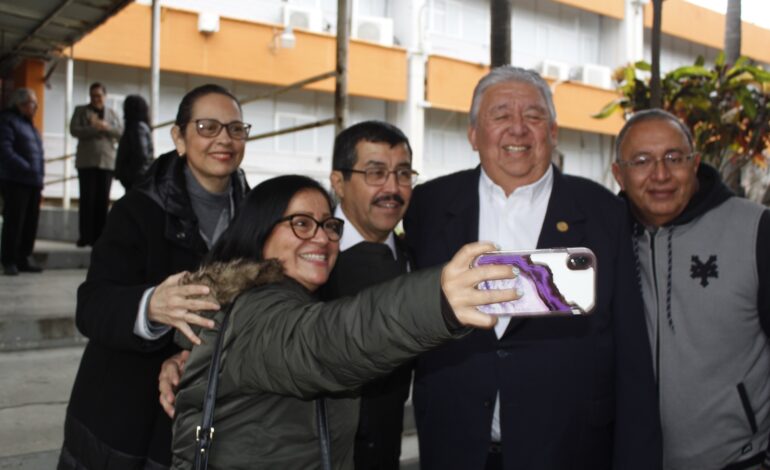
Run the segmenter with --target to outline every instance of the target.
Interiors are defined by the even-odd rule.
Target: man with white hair
[[[501,316],[494,330],[475,330],[465,337],[418,357],[413,392],[422,469],[560,470],[565,468],[599,470],[655,470],[661,466],[661,439],[650,349],[645,329],[642,305],[635,276],[627,213],[620,200],[604,188],[588,180],[562,174],[551,162],[557,141],[556,115],[549,85],[533,71],[507,66],[494,69],[475,86],[467,138],[480,157],[480,167],[448,175],[416,187],[404,221],[408,243],[417,269],[444,263],[466,242],[489,239],[505,250],[565,247],[590,247],[597,259],[596,302],[592,315],[519,319]]]
[[[8,110],[0,114],[0,193],[4,202],[3,211],[2,241],[0,247],[0,257],[5,275],[16,275],[20,272],[39,272],[43,270],[31,260],[37,229],[44,173],[43,146],[40,136],[32,121],[38,106],[37,98],[33,90],[19,87],[11,96]]]

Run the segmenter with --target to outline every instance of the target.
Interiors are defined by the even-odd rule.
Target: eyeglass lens
[[[394,174],[397,184],[401,186],[410,186],[414,183],[414,179],[416,176],[416,172],[408,168],[402,168],[390,171],[383,168],[370,168],[363,171],[366,183],[372,185],[381,185],[385,184],[391,173]]]
[[[216,137],[224,127],[231,138],[239,140],[245,140],[248,136],[251,126],[251,125],[238,121],[234,121],[226,124],[214,119],[200,119],[195,121],[196,129],[199,135],[203,137]]]
[[[319,222],[312,217],[300,214],[291,215],[289,220],[292,230],[297,237],[304,240],[312,239],[315,235],[319,227],[322,227],[328,238],[332,241],[337,241],[341,238],[343,227],[343,222],[339,219],[333,218],[329,218]]]

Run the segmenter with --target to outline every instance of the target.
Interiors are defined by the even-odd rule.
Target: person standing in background
[[[79,238],[76,246],[92,246],[100,236],[106,222],[111,184],[115,167],[116,144],[122,133],[123,128],[119,118],[115,111],[105,107],[106,87],[97,81],[89,86],[90,103],[76,107],[70,123],[70,134],[78,139],[76,155],[76,166],[79,177]]]
[[[150,126],[149,109],[147,102],[140,95],[128,95],[125,100],[123,105],[125,129],[121,137],[118,145],[115,169],[115,175],[127,192],[140,179],[152,162],[154,153],[152,137],[152,131]]]
[[[42,272],[41,268],[35,265],[30,258],[33,250],[37,229],[44,173],[44,154],[41,138],[32,121],[38,106],[37,97],[32,90],[25,88],[18,88],[11,96],[9,109],[0,115],[0,193],[4,202],[3,207],[2,241],[0,248],[0,254],[4,275],[16,275],[20,272]]]

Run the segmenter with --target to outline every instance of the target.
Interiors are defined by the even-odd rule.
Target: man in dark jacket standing
[[[327,284],[322,288],[324,297],[332,299],[355,294],[365,288],[391,279],[407,272],[408,264],[405,247],[392,231],[401,220],[411,198],[412,186],[416,172],[412,170],[412,153],[407,137],[396,126],[380,121],[365,121],[348,127],[336,137],[333,152],[333,170],[330,177],[333,189],[340,201],[334,215],[345,220],[345,230],[340,241],[340,252]],[[365,385],[361,392],[359,419],[354,450],[355,470],[398,470],[399,466],[405,401],[408,399],[413,364],[409,363],[401,366],[386,376]]]
[[[663,469],[756,469],[761,463],[770,464],[767,454],[770,427],[770,293],[770,214],[765,207],[732,194],[713,167],[701,163],[688,128],[673,115],[659,109],[638,112],[626,122],[616,141],[616,156],[613,171],[635,219],[633,237],[657,379],[663,435]]]
[[[476,85],[470,112],[469,141],[480,157],[480,168],[458,172],[417,186],[404,221],[407,240],[417,269],[445,263],[462,244],[477,240],[490,240],[509,250],[564,247],[587,247],[594,251],[598,263],[596,305],[592,314],[574,317],[513,319],[501,316],[494,330],[475,330],[463,338],[421,355],[417,360],[413,393],[422,469],[559,470],[563,468],[593,470],[651,470],[660,468],[660,429],[649,345],[644,327],[644,315],[634,275],[634,264],[627,217],[621,201],[594,182],[563,174],[551,164],[558,136],[555,110],[549,85],[533,71],[507,66],[494,69]]]
[[[11,97],[9,109],[0,115],[0,193],[4,201],[3,216],[2,243],[0,247],[0,254],[4,275],[16,275],[20,272],[40,272],[41,268],[35,265],[30,258],[33,250],[37,229],[44,173],[44,162],[42,140],[32,121],[38,106],[37,97],[31,89],[21,88],[14,91]]]

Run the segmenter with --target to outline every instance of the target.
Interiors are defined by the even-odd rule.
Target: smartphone
[[[514,276],[510,279],[484,281],[476,287],[480,289],[515,289],[520,295],[519,299],[513,301],[484,305],[476,308],[486,314],[517,316],[570,315],[581,315],[590,314],[594,308],[596,297],[596,276],[597,264],[595,255],[590,249],[580,247],[521,251],[498,251],[484,253],[473,260],[471,267],[495,264],[510,265]]]

